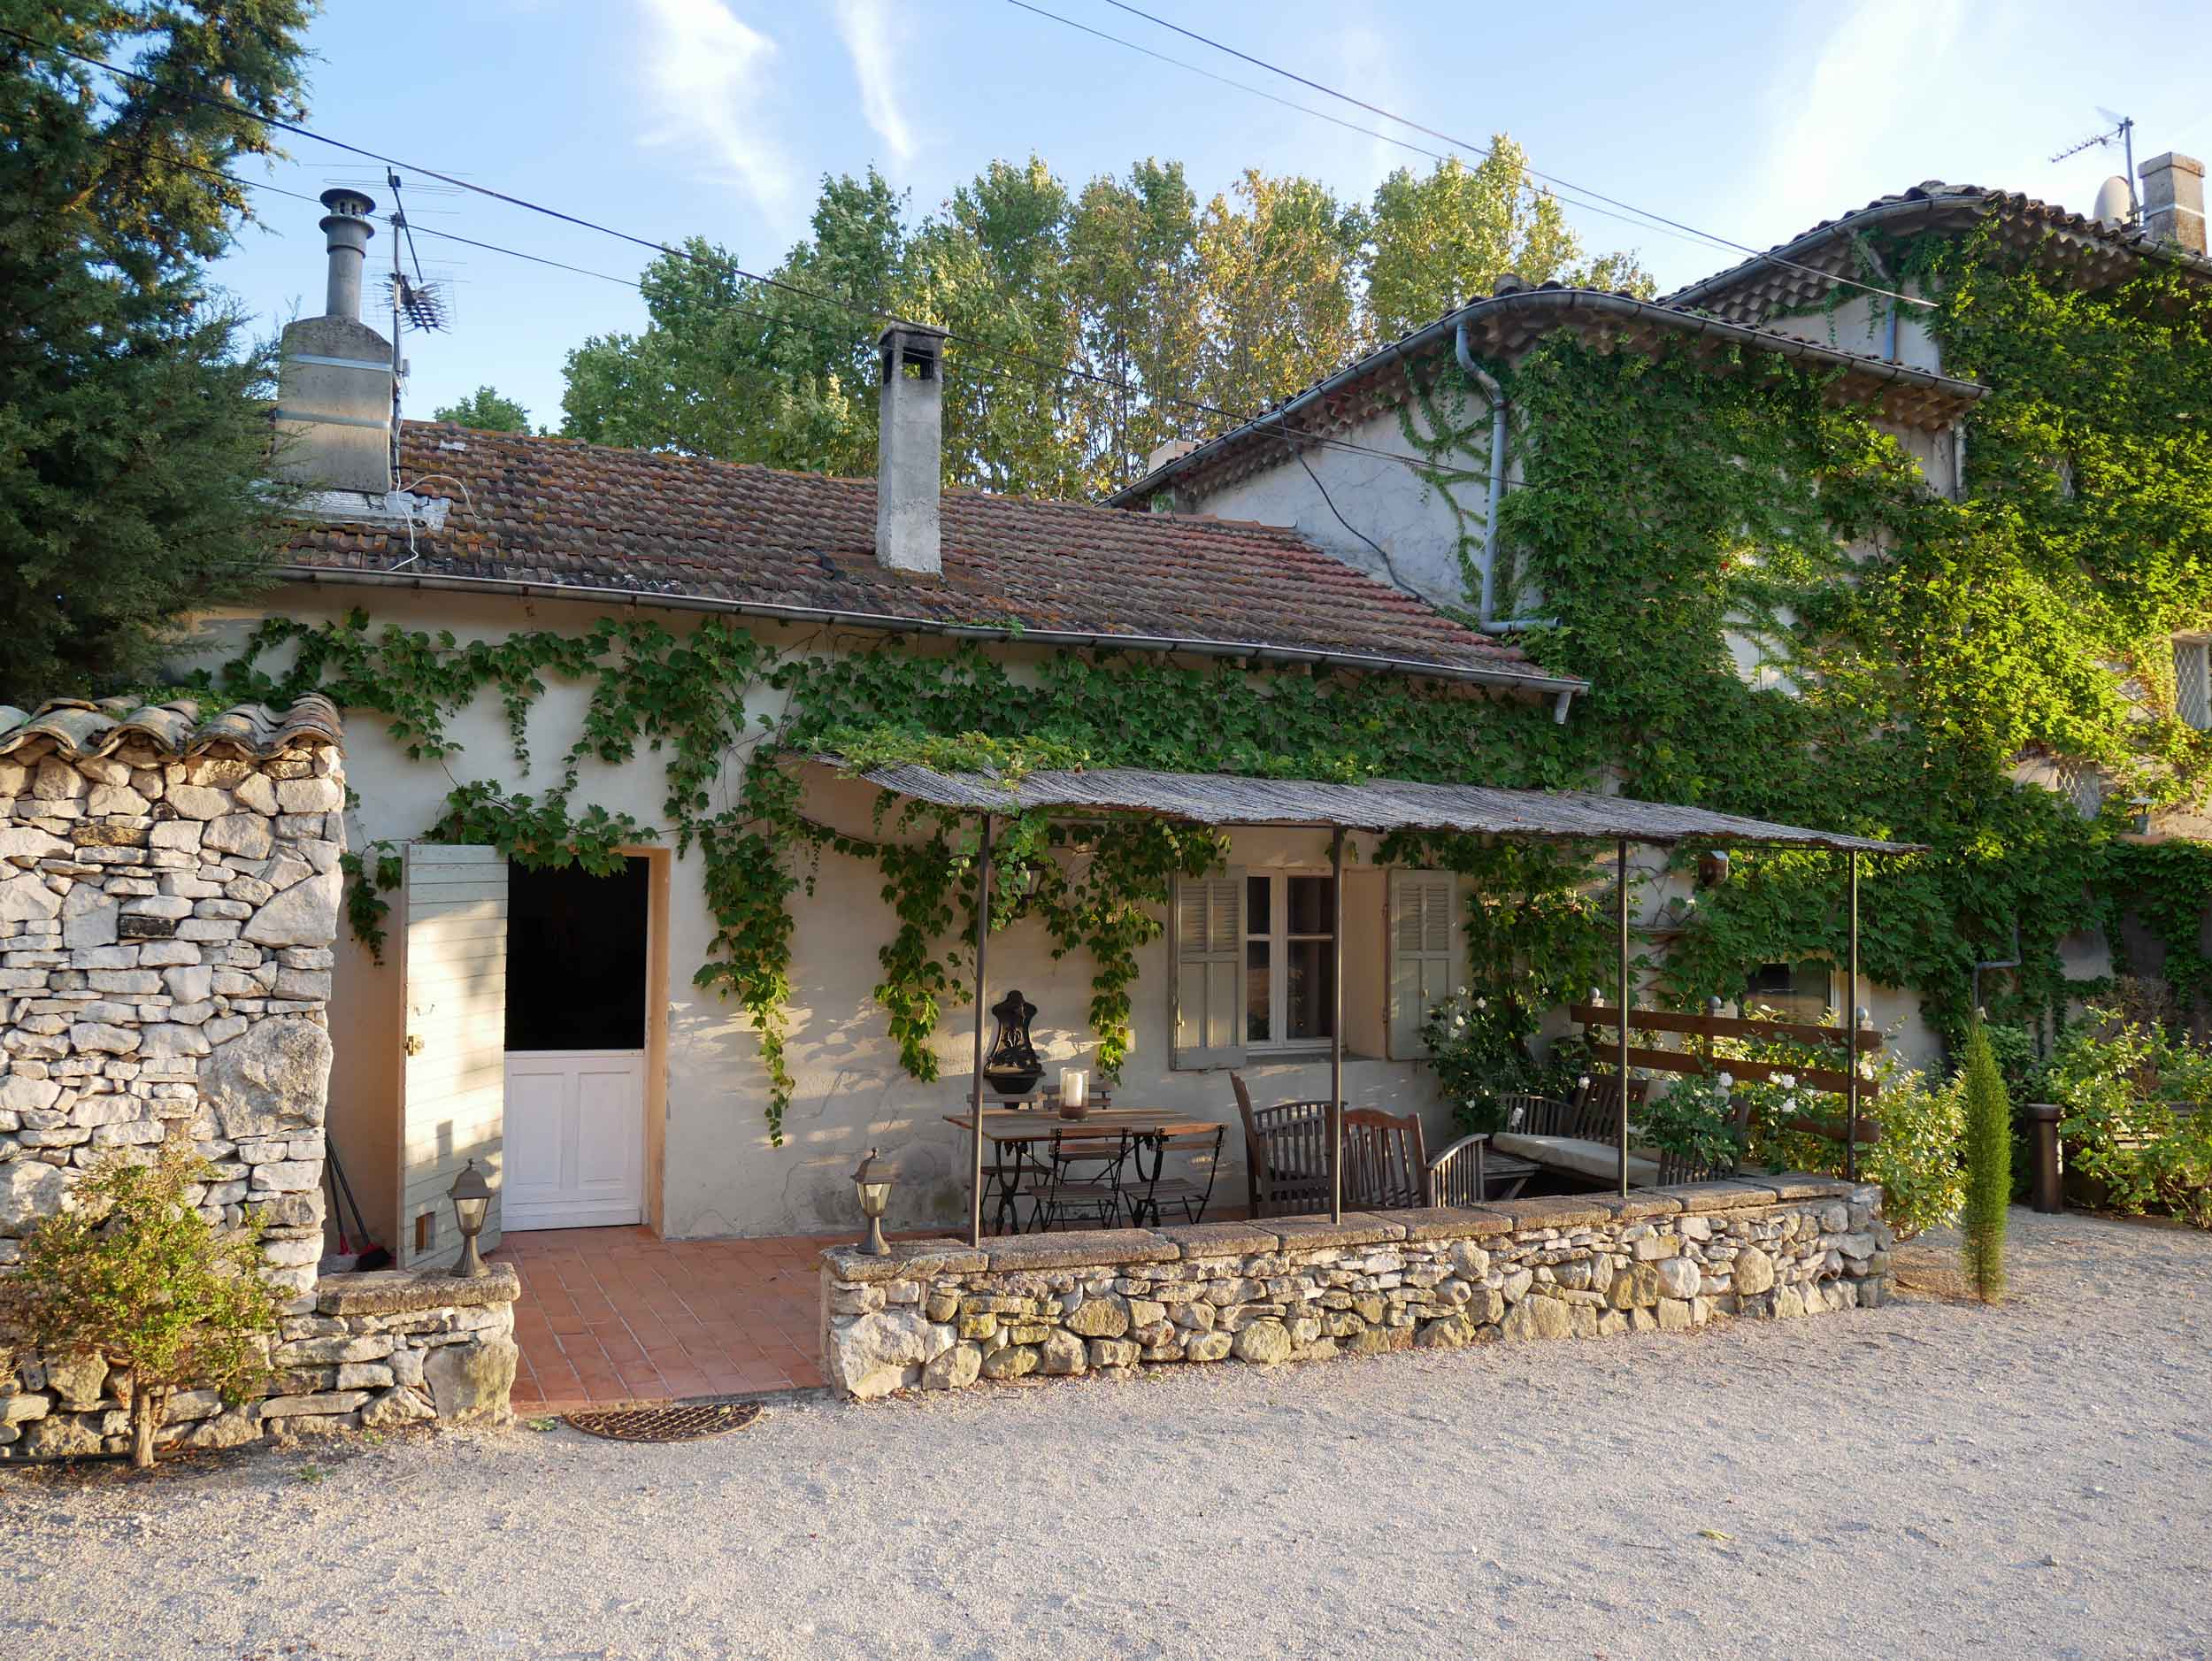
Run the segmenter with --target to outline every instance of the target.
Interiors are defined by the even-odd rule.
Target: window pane
[[[1333,1010],[1333,955],[1331,942],[1325,940],[1294,940],[1287,946],[1287,1041],[1292,1042],[1326,1040],[1331,1036]]]
[[[1263,939],[1248,942],[1247,973],[1247,1043],[1263,1043],[1271,1041],[1271,979],[1270,942]]]
[[[1761,965],[1747,979],[1746,994],[1739,1007],[1747,1009],[1763,1007],[1783,1019],[1817,1023],[1830,1009],[1831,965],[1824,960],[1806,960],[1793,964],[1772,963]]]
[[[1245,927],[1248,935],[1267,936],[1271,931],[1271,880],[1267,876],[1248,876],[1247,881],[1246,912]]]
[[[1327,877],[1294,876],[1287,879],[1287,933],[1291,934],[1326,934],[1332,931],[1333,919],[1333,880]]]

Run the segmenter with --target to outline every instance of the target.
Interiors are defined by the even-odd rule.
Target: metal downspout
[[[1475,361],[1470,348],[1466,320],[1463,317],[1455,329],[1455,355],[1463,373],[1482,391],[1490,403],[1492,427],[1487,468],[1488,491],[1480,581],[1479,614],[1481,624],[1486,630],[1494,621],[1494,588],[1496,560],[1500,537],[1500,519],[1506,462],[1509,405],[1501,384]]]

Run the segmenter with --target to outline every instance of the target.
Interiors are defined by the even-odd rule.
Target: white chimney
[[[886,330],[878,342],[881,369],[876,556],[881,566],[895,571],[932,576],[941,573],[941,521],[942,349],[949,332],[930,326],[901,322]]]
[[[2144,164],[2139,172],[2143,185],[2144,227],[2148,236],[2202,256],[2208,251],[2204,186],[2205,163],[2178,153],[2168,152]]]
[[[359,492],[381,497],[392,489],[391,441],[395,413],[393,344],[360,319],[362,277],[374,201],[358,190],[340,187],[322,193],[327,262],[326,316],[296,320],[283,330],[277,422],[278,447],[272,471],[280,478],[334,490]]]

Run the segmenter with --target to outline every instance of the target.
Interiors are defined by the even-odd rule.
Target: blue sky
[[[1411,153],[1090,38],[996,0],[332,0],[311,32],[311,127],[652,238],[710,235],[764,270],[804,231],[818,176],[876,165],[927,209],[994,157],[1039,154],[1073,183],[1148,155],[1183,159],[1202,197],[1225,188],[1244,166],[1312,173],[1359,197]],[[2009,187],[2086,209],[2102,177],[2121,170],[2116,147],[2050,165],[2047,156],[2097,129],[2099,104],[2138,118],[2137,157],[2212,149],[2212,7],[2117,0],[2093,27],[2064,4],[1970,4],[1964,0],[1830,0],[1798,6],[1482,6],[1399,0],[1354,7],[1310,0],[1155,0],[1145,8],[1470,141],[1509,131],[1544,172],[1760,248],[1870,198],[1931,178]],[[564,354],[589,334],[638,327],[643,310],[634,290],[424,237],[424,264],[452,278],[453,332],[409,335],[411,414],[490,382],[557,425]],[[250,227],[216,275],[265,327],[320,307],[321,242],[312,205],[265,193],[265,227]],[[408,192],[415,223],[634,279],[644,250],[473,196]],[[1370,120],[1093,0],[1038,0],[1050,10],[1288,97]],[[1590,248],[1634,247],[1666,287],[1734,262],[1731,251],[1571,208]],[[380,172],[303,139],[265,177],[308,193]]]

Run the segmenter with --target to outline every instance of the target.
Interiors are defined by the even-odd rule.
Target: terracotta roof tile
[[[388,527],[332,519],[303,527],[289,543],[292,563],[323,573],[407,571],[811,608],[908,622],[1156,638],[1371,656],[1540,677],[1522,654],[1346,565],[1290,529],[950,489],[944,496],[942,576],[913,577],[879,566],[874,558],[876,484],[556,438],[404,423],[400,470],[413,495],[448,502],[442,527]]]

